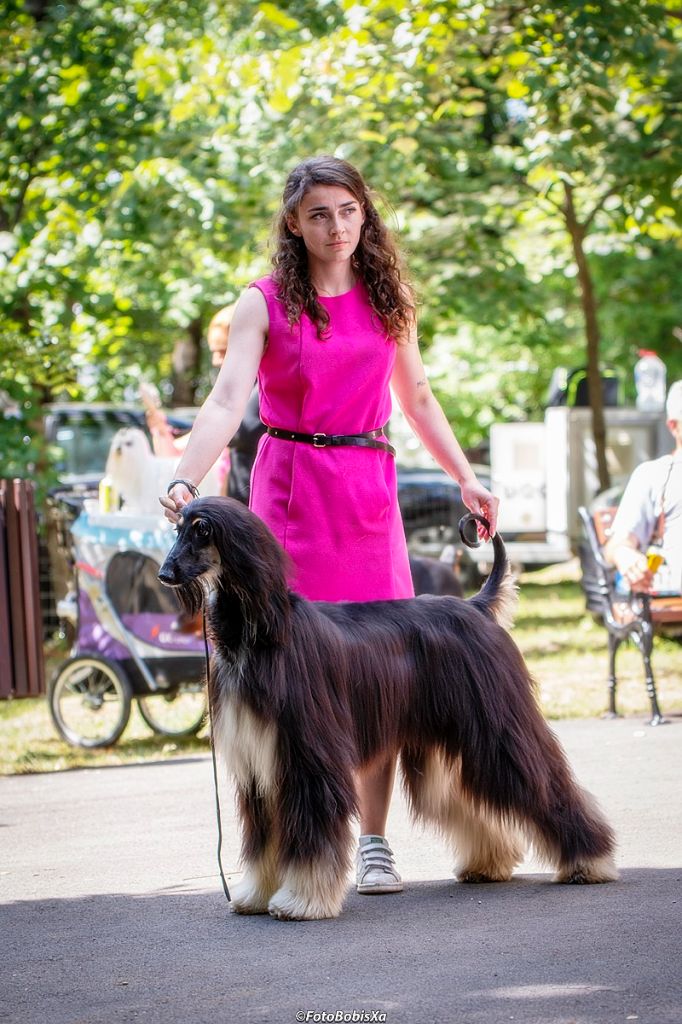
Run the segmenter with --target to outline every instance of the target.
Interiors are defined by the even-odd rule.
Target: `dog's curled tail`
[[[494,557],[492,569],[482,588],[469,602],[486,614],[492,617],[505,629],[509,629],[513,623],[518,598],[516,585],[510,571],[505,546],[498,532],[492,539]],[[461,539],[468,548],[478,547],[480,543],[476,524],[480,523],[488,531],[489,523],[485,518],[473,513],[467,513],[460,521],[458,526]]]

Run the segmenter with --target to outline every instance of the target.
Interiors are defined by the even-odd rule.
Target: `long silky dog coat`
[[[194,614],[205,600],[212,644],[211,693],[215,743],[235,780],[243,831],[244,879],[234,888],[232,904],[235,911],[291,919],[334,918],[342,908],[352,856],[355,770],[390,752],[400,755],[404,786],[414,818],[434,824],[452,845],[460,881],[508,880],[530,840],[563,882],[586,883],[615,880],[612,831],[592,799],[576,783],[562,749],[538,710],[529,673],[515,644],[497,621],[513,593],[502,540],[494,538],[494,569],[480,592],[467,602],[451,596],[361,603],[313,603],[289,590],[287,556],[264,523],[236,500],[205,498],[184,507],[178,537],[159,574],[160,581],[174,588],[188,611]]]

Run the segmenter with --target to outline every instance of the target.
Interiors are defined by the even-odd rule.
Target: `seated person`
[[[605,547],[605,557],[619,572],[624,583],[633,591],[653,594],[678,595],[682,592],[682,380],[674,383],[669,390],[666,406],[666,420],[675,442],[673,454],[640,464],[632,474],[613,522],[611,536]],[[659,549],[664,561],[657,571],[651,571],[646,553],[652,546]]]

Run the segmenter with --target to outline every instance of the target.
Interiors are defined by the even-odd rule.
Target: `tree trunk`
[[[178,338],[174,346],[172,357],[172,374],[171,378],[173,388],[171,404],[175,406],[194,406],[200,364],[202,335],[202,327],[201,322],[198,318],[190,322],[185,336]]]
[[[601,376],[599,364],[600,334],[597,316],[597,310],[592,279],[584,248],[585,230],[578,221],[573,200],[572,185],[564,182],[565,198],[563,209],[566,225],[571,238],[574,256],[577,265],[581,302],[584,317],[586,337],[588,393],[592,414],[592,427],[596,453],[600,490],[606,490],[610,485],[610,478],[606,456],[606,433]]]

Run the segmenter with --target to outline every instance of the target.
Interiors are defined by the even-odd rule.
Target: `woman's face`
[[[288,219],[287,224],[292,233],[303,238],[311,263],[331,264],[350,260],[359,242],[361,230],[365,219],[361,204],[352,193],[340,186],[315,185],[307,192],[300,204],[296,215]]]

